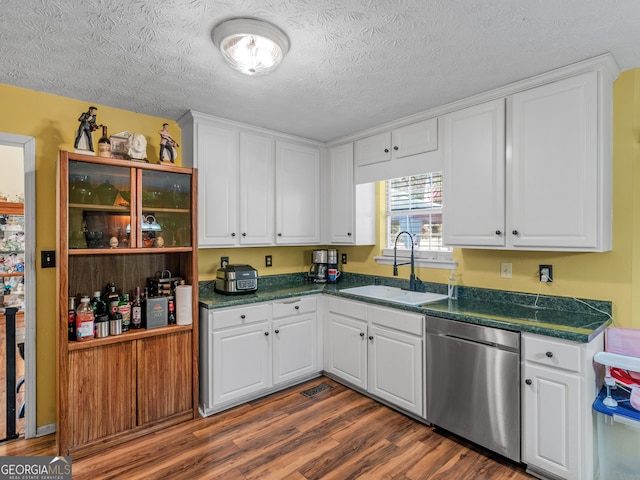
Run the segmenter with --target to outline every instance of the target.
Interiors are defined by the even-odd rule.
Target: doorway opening
[[[35,333],[36,327],[35,282],[35,198],[35,138],[26,136],[0,133],[0,166],[2,173],[0,177],[0,296],[2,302],[0,320],[0,379],[0,406],[0,441],[19,437],[30,438],[36,436],[36,396]]]

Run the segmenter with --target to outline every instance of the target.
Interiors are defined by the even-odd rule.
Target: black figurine
[[[92,133],[94,131],[99,127],[96,124],[96,116],[97,107],[90,106],[87,112],[82,113],[78,120],[80,124],[74,144],[74,148],[78,148],[80,141],[84,133],[87,138],[89,149],[92,153],[94,151]]]
[[[162,130],[158,131],[161,138],[160,143],[160,148],[159,157],[160,163],[164,162],[164,153],[166,149],[168,158],[172,164],[174,163],[176,155],[176,150],[175,150],[178,145],[172,137],[168,130],[168,123],[164,123]]]

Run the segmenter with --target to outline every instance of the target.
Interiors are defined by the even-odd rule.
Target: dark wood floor
[[[265,479],[272,480],[320,480],[385,479],[408,480],[428,479],[521,480],[534,478],[525,473],[522,467],[413,420],[326,378],[324,377],[213,416],[186,423],[73,462],[73,479],[144,479],[189,480],[200,479],[233,480]],[[54,455],[54,436],[0,444],[0,455]],[[333,387],[313,397],[305,397],[301,392],[323,382]]]

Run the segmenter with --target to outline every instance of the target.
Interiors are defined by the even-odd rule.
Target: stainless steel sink
[[[414,306],[447,299],[447,295],[428,292],[416,292],[404,290],[400,288],[381,285],[366,285],[364,286],[341,289],[340,292],[397,303]]]

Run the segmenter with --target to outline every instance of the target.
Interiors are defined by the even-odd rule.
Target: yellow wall
[[[78,124],[77,119],[91,105],[98,107],[97,116],[98,123],[107,125],[109,134],[127,131],[141,133],[147,138],[148,145],[147,154],[154,164],[159,154],[159,136],[157,132],[165,121],[170,124],[169,130],[180,145],[180,129],[174,121],[103,106],[96,101],[81,101],[0,84],[0,97],[2,101],[2,114],[0,118],[0,132],[36,137],[36,258],[40,257],[40,250],[56,250],[56,164],[59,150],[72,150]],[[55,423],[55,351],[56,269],[41,269],[38,262],[36,266],[36,318],[37,426]],[[98,130],[94,135],[94,144],[100,136]],[[180,152],[176,163],[180,164]]]
[[[551,263],[554,268],[554,284],[541,286],[543,294],[610,300],[614,303],[614,315],[618,325],[640,328],[640,319],[636,318],[640,304],[640,243],[633,240],[640,237],[640,218],[636,219],[640,210],[640,169],[633,166],[640,158],[640,69],[623,72],[614,87],[614,204],[613,251],[605,253],[566,253],[504,252],[484,250],[454,250],[454,257],[459,263],[456,273],[457,282],[462,285],[534,293],[541,287],[537,279],[538,263]],[[3,111],[0,117],[0,131],[36,137],[36,142],[37,230],[36,251],[55,249],[56,225],[56,161],[59,149],[72,150],[78,116],[91,104],[98,106],[98,122],[108,125],[110,134],[125,130],[145,134],[148,142],[148,157],[155,160],[158,155],[158,131],[166,120],[172,134],[180,144],[180,129],[174,121],[103,106],[96,100],[80,101],[0,84],[0,96],[3,100]],[[37,426],[55,423],[55,318],[56,298],[54,269],[41,269],[36,267],[37,307]],[[258,268],[260,275],[303,272],[309,267],[309,253],[312,247],[263,247],[242,249],[200,249],[199,254],[199,275],[202,280],[213,279],[221,256],[229,256],[232,263],[248,263]],[[391,266],[376,265],[372,257],[380,252],[380,247],[339,247],[340,253],[348,253],[348,264],[344,266],[344,271],[391,276]],[[450,272],[443,270],[418,269],[417,275],[423,280],[445,283]],[[513,279],[501,279],[499,268],[502,261],[513,262]],[[264,268],[264,255],[273,255],[274,267]],[[408,277],[407,267],[400,267],[400,276]]]

